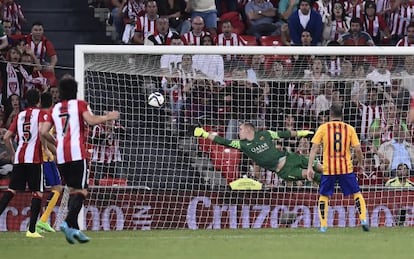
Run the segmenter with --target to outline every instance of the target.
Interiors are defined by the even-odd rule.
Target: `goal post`
[[[198,124],[225,137],[237,138],[238,124],[244,121],[253,122],[260,130],[315,129],[327,114],[332,101],[352,101],[355,105],[345,110],[348,122],[356,127],[364,148],[365,161],[372,163],[372,168],[356,169],[364,196],[367,200],[369,221],[372,226],[413,226],[413,207],[414,195],[412,187],[386,187],[385,183],[397,174],[395,167],[407,160],[385,162],[389,154],[379,147],[403,131],[407,145],[412,145],[413,132],[406,119],[410,97],[393,93],[394,83],[403,88],[410,82],[414,82],[414,73],[406,63],[406,57],[414,57],[414,48],[380,47],[266,47],[252,46],[234,47],[212,46],[159,46],[75,45],[75,78],[79,83],[78,97],[87,100],[96,114],[111,110],[120,110],[121,119],[113,124],[90,129],[91,175],[90,197],[85,204],[85,216],[86,228],[96,230],[149,229],[198,229],[284,227],[317,227],[319,223],[317,208],[318,186],[306,181],[293,182],[280,179],[274,173],[254,167],[254,163],[238,151],[213,144],[207,140],[191,137],[185,133],[191,124]],[[329,226],[352,227],[359,224],[352,198],[344,198],[338,189],[330,203]],[[162,55],[189,55],[197,63],[195,56],[213,55],[222,57],[224,76],[222,81],[209,75],[209,69],[217,65],[215,59],[191,71],[183,72],[184,59],[162,69]],[[308,154],[309,140],[290,139],[286,141],[275,141],[275,145],[287,151]],[[242,177],[253,178],[263,183],[263,190],[230,190],[229,183]],[[153,91],[161,91],[167,99],[162,108],[149,107],[145,99]],[[366,83],[367,76],[377,69],[379,59],[384,57],[387,63],[382,69],[385,75],[371,74],[372,83]],[[377,89],[378,107],[373,109],[367,102],[372,88]],[[111,163],[98,156],[101,151],[112,158]],[[250,92],[236,90],[246,83]],[[385,120],[391,120],[391,113],[395,115],[393,125],[388,125]],[[343,77],[350,62],[352,73]],[[284,72],[280,74],[272,66],[281,66]],[[238,58],[237,63],[226,60],[229,56]],[[400,126],[400,132],[392,131],[390,126]],[[116,142],[117,146],[97,137],[106,138]],[[412,160],[408,157],[407,165],[412,171]],[[258,66],[253,69],[254,57],[258,58]],[[319,64],[323,70],[316,74]],[[192,83],[187,89],[184,81]],[[410,94],[414,91],[407,85]],[[251,87],[260,89],[259,93]]]

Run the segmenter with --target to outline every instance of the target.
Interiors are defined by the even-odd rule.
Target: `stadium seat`
[[[102,186],[127,186],[127,179],[123,178],[103,178],[99,180],[99,185]]]
[[[282,40],[280,36],[261,36],[259,39],[259,41],[260,45],[265,46],[282,46]]]
[[[211,160],[216,170],[221,171],[223,177],[229,183],[239,178],[240,176],[239,170],[239,166],[241,158],[241,154],[238,150],[218,145],[214,145],[211,150],[210,155]]]
[[[240,36],[244,41],[246,46],[255,46],[259,45],[257,43],[256,37],[251,35],[240,35]]]

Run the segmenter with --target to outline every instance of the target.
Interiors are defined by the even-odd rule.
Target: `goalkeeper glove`
[[[199,137],[208,138],[209,134],[209,133],[204,130],[204,129],[200,127],[196,127],[194,130],[194,135],[195,137]]]
[[[297,137],[305,137],[309,135],[313,135],[314,133],[313,131],[305,130],[298,130],[297,133]]]

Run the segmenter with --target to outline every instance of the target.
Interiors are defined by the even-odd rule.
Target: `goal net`
[[[240,151],[215,144],[208,140],[191,136],[188,132],[192,125],[199,125],[209,131],[229,139],[238,139],[239,123],[250,122],[259,130],[277,131],[306,129],[315,130],[327,120],[332,103],[341,103],[344,108],[344,120],[356,128],[364,153],[364,168],[354,168],[368,207],[368,221],[372,227],[413,226],[414,189],[410,185],[414,175],[413,127],[407,123],[407,115],[414,90],[414,51],[410,48],[378,47],[285,47],[151,46],[103,46],[77,45],[76,49],[76,78],[80,85],[79,97],[87,101],[96,115],[115,110],[121,111],[121,120],[90,127],[87,144],[90,156],[90,195],[85,204],[85,227],[90,230],[264,228],[295,227],[320,227],[317,210],[318,184],[304,180],[283,179],[273,172],[258,167]],[[352,227],[360,225],[352,197],[343,197],[338,187],[329,204],[329,227]],[[275,139],[274,144],[281,150],[307,155],[310,150],[310,138]],[[161,92],[166,100],[160,108],[149,106],[147,99],[150,93]],[[243,178],[237,188],[231,189],[230,183]]]

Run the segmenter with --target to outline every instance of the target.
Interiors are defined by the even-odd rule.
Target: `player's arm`
[[[119,113],[120,112],[116,111],[109,112],[104,115],[95,115],[88,109],[82,113],[83,119],[90,125],[95,125],[103,123],[107,121],[113,120],[117,120],[119,117]]]
[[[314,176],[313,166],[314,160],[315,162],[316,155],[320,147],[320,144],[313,143],[311,149],[308,160],[307,176],[308,180],[312,181]]]
[[[40,134],[42,142],[43,142],[43,140],[51,143],[55,143],[55,141],[54,137],[50,134],[50,130],[52,126],[52,123],[47,121],[47,122],[40,123],[39,128],[40,126]]]
[[[306,136],[314,134],[314,132],[312,131],[307,130],[291,131],[293,130],[281,131],[276,132],[274,131],[268,130],[273,140],[274,139],[286,138],[295,137],[306,137]]]
[[[354,150],[358,164],[359,167],[362,168],[363,168],[364,164],[363,166],[363,154],[362,149],[360,145],[354,147],[353,146]]]
[[[215,143],[225,146],[230,147],[237,149],[239,149],[241,148],[239,140],[230,140],[226,139],[214,134],[211,134],[200,127],[196,127],[194,130],[193,135],[197,137],[201,137],[206,138],[214,142]]]
[[[9,152],[11,159],[11,161],[14,161],[15,150],[13,145],[12,140],[15,134],[13,131],[7,130],[5,134],[4,135],[3,139],[6,147]]]

